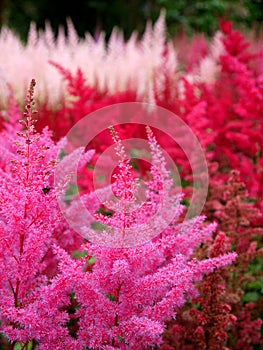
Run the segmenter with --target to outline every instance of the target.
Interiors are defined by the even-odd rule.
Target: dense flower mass
[[[5,55],[0,57],[0,174],[0,349],[93,349],[176,349],[181,350],[258,349],[261,345],[263,270],[262,244],[263,222],[263,138],[263,46],[250,41],[225,20],[220,22],[221,30],[209,41],[198,35],[189,42],[184,38],[166,39],[163,13],[154,26],[148,25],[143,37],[138,39],[135,32],[127,42],[118,31],[114,31],[106,44],[103,34],[95,40],[88,33],[85,39],[78,38],[72,24],[68,21],[68,36],[61,32],[56,39],[49,27],[39,33],[32,25],[27,43],[23,45],[8,28],[0,32],[0,46]],[[206,203],[200,216],[189,218],[186,214],[196,183],[188,156],[171,136],[154,127],[129,123],[115,125],[115,116],[109,114],[108,129],[101,132],[87,145],[73,149],[66,135],[79,121],[102,108],[124,102],[142,102],[153,110],[159,106],[177,115],[192,131],[199,141],[204,152],[209,174],[209,186]],[[100,188],[96,190],[95,171],[101,155],[113,146],[117,160],[109,185],[100,180]],[[128,153],[124,145],[125,139],[145,140],[149,147],[141,152],[148,157],[138,159],[132,157],[138,150]],[[165,152],[177,166],[181,181],[182,193],[178,194],[177,174],[167,166]],[[81,202],[88,214],[85,219],[79,209]],[[109,159],[105,167],[112,166]]]

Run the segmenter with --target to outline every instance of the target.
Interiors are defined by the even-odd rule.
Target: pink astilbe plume
[[[49,25],[41,32],[32,24],[27,43],[23,44],[10,30],[3,28],[0,33],[0,49],[5,53],[0,58],[0,346],[17,350],[83,349],[144,349],[155,348],[188,350],[197,349],[221,350],[225,348],[250,350],[262,346],[262,279],[263,123],[262,45],[251,50],[252,41],[226,21],[221,20],[220,31],[209,39],[197,35],[190,41],[165,39],[165,17],[163,12],[153,27],[149,25],[140,39],[135,31],[127,42],[120,31],[115,28],[107,43],[102,32],[95,40],[88,32],[84,39],[79,38],[72,24],[68,21],[67,36],[61,28],[56,37]],[[71,143],[63,137],[83,118],[104,107],[125,102],[151,102],[152,112],[162,107],[177,116],[190,127],[202,147],[209,170],[209,191],[203,215],[188,220],[184,218],[189,200],[198,205],[191,193],[202,186],[203,172],[194,171],[192,165],[198,165],[198,156],[191,161],[189,156],[195,148],[189,140],[189,155],[177,140],[187,139],[184,130],[176,139],[164,132],[165,118],[155,112],[152,129],[131,121],[126,124],[118,123],[115,114],[105,109],[104,121],[116,127],[101,131],[86,145],[71,152]],[[144,139],[148,138],[149,152],[145,149],[139,154],[150,157],[131,161],[124,146],[129,139]],[[109,186],[104,172],[115,164],[109,156],[101,167],[96,162],[104,157],[114,141],[117,161]],[[178,186],[175,172],[170,174],[162,150],[176,163],[182,184]],[[39,85],[35,94],[35,80],[31,82],[24,107],[28,75],[36,77]],[[33,92],[38,114],[34,112]],[[79,130],[78,141],[86,131]]]
[[[107,225],[108,229],[104,232],[96,231],[94,226],[87,229],[87,237],[91,237],[91,241],[82,246],[84,256],[72,264],[69,256],[59,247],[55,248],[60,261],[60,273],[56,281],[72,279],[74,287],[74,303],[78,306],[74,308],[73,319],[77,324],[74,335],[80,344],[91,349],[146,349],[150,346],[156,346],[162,342],[161,335],[165,328],[165,320],[176,316],[175,310],[181,307],[189,296],[196,293],[194,283],[202,278],[205,274],[213,272],[217,268],[230,264],[236,257],[235,252],[200,261],[191,258],[194,248],[209,238],[215,229],[215,224],[205,225],[203,216],[181,223],[177,223],[182,209],[178,195],[172,195],[171,191],[172,183],[159,147],[150,129],[148,129],[148,135],[152,157],[152,178],[149,183],[145,202],[139,206],[136,200],[137,184],[132,175],[131,168],[118,135],[112,130],[113,138],[116,144],[116,151],[119,156],[119,167],[113,187],[116,196],[115,201],[111,202],[111,215],[97,214],[98,224]],[[145,235],[146,229],[151,227],[144,224],[146,219],[156,220],[156,207],[161,204],[167,210],[175,212],[173,219],[157,236],[143,244],[138,239],[139,235]],[[114,241],[110,236],[106,241],[106,235],[121,233],[121,237],[126,244],[125,235],[132,237],[133,232],[134,246],[118,246],[120,240],[116,239],[117,246],[111,246]],[[100,245],[93,243],[96,235],[105,235]],[[166,197],[169,190],[170,200]]]
[[[35,130],[32,112],[35,81],[32,80],[26,102],[24,118],[21,122],[22,127],[17,142],[10,131],[8,142],[14,143],[5,157],[1,171],[3,180],[0,187],[1,200],[0,221],[1,267],[0,300],[1,331],[13,346],[18,343],[25,348],[29,346],[40,349],[79,349],[88,347],[92,349],[145,349],[149,346],[156,346],[162,342],[161,335],[164,330],[166,320],[176,316],[175,310],[183,306],[188,296],[196,294],[195,283],[216,268],[230,264],[237,255],[231,253],[200,261],[191,258],[194,249],[209,238],[215,229],[215,224],[206,225],[203,217],[194,218],[190,221],[179,222],[179,217],[182,212],[181,197],[173,193],[173,185],[160,148],[151,130],[147,129],[152,161],[149,180],[145,182],[145,201],[140,201],[140,183],[136,180],[118,134],[112,128],[112,135],[119,158],[118,168],[112,187],[113,198],[108,198],[107,190],[101,189],[102,197],[106,199],[104,206],[110,205],[110,211],[94,215],[98,222],[80,223],[90,241],[82,245],[83,238],[74,240],[76,234],[63,218],[58,207],[57,196],[64,200],[63,211],[76,215],[77,203],[65,197],[65,192],[70,183],[70,177],[79,162],[82,167],[92,157],[93,151],[84,152],[84,148],[80,148],[56,161],[59,152],[66,144],[66,140],[54,143],[47,128],[39,135]],[[95,195],[91,193],[80,197],[93,215],[99,206]],[[54,184],[54,172],[57,162],[61,162],[62,182]],[[80,251],[80,257],[77,261],[69,255],[75,247]],[[95,237],[101,237],[100,245],[96,243]],[[68,238],[71,234],[73,242]],[[1,137],[7,132],[3,131]]]
[[[151,176],[151,180],[144,183],[146,185],[145,200],[141,203],[139,199],[140,194],[143,190],[140,185],[140,181],[134,177],[134,173],[121,141],[115,130],[111,128],[112,137],[116,145],[116,153],[119,157],[118,170],[117,174],[114,174],[115,180],[112,185],[113,199],[105,204],[110,210],[114,212],[114,216],[106,216],[102,214],[97,214],[97,219],[108,228],[94,236],[94,230],[84,229],[83,233],[88,239],[95,240],[97,243],[110,245],[116,247],[126,247],[144,243],[156,236],[166,228],[175,217],[178,217],[182,210],[182,206],[179,205],[180,197],[171,193],[173,183],[168,172],[165,167],[165,162],[162,153],[149,127],[147,130],[152,159]]]
[[[59,289],[54,280],[51,286],[47,272],[50,264],[56,264],[56,260],[49,255],[50,247],[54,242],[58,242],[55,233],[61,229],[62,218],[56,200],[56,194],[60,189],[53,188],[53,177],[57,155],[61,145],[53,142],[51,138],[51,133],[45,128],[41,134],[36,133],[33,119],[33,94],[36,81],[32,79],[26,101],[24,117],[21,121],[22,127],[16,136],[11,131],[11,122],[8,129],[1,132],[0,137],[11,150],[8,154],[1,154],[0,215],[0,305],[1,331],[12,343],[19,342],[25,347],[29,342],[34,341],[35,343],[48,342],[47,350],[51,343],[53,348],[60,348],[56,343],[61,344],[61,338],[65,337],[67,333],[66,323],[69,315],[59,309],[67,300],[66,291]],[[46,294],[50,297],[49,303],[41,303]]]

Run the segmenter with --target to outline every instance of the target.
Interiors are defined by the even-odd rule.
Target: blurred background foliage
[[[190,0],[131,0],[127,1],[119,0],[76,0],[68,2],[60,0],[0,0],[0,25],[10,27],[24,40],[26,39],[29,27],[31,22],[35,22],[38,28],[44,28],[46,20],[48,20],[56,34],[60,25],[65,26],[66,18],[71,18],[78,33],[82,37],[86,32],[90,32],[93,36],[98,31],[103,30],[108,38],[115,26],[122,29],[126,39],[136,29],[140,34],[144,31],[146,20],[156,21],[162,8],[166,9],[166,15],[167,31],[168,35],[172,36],[183,31],[189,35],[197,32],[201,32],[208,35],[212,35],[218,28],[218,18],[223,16],[227,19],[233,21],[236,27],[248,31],[252,29],[258,33],[260,32],[263,18],[263,0],[198,0],[194,1]]]

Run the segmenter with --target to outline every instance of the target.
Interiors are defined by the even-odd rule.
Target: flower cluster
[[[107,203],[111,203],[111,215],[96,214],[97,221],[105,227],[101,233],[92,225],[86,227],[89,242],[79,244],[79,259],[72,257],[69,249],[61,237],[67,239],[67,231],[71,230],[61,215],[56,198],[64,195],[70,179],[54,184],[54,171],[57,157],[64,140],[57,143],[51,140],[49,131],[45,129],[40,135],[35,131],[32,107],[35,81],[32,80],[26,101],[24,117],[21,121],[22,129],[15,134],[10,128],[2,132],[1,139],[5,140],[7,152],[2,158],[1,209],[1,300],[0,304],[1,330],[11,343],[19,343],[24,349],[30,346],[42,349],[59,349],[102,348],[107,349],[120,348],[135,349],[158,345],[162,342],[161,336],[165,326],[165,320],[176,316],[175,310],[182,306],[188,296],[195,294],[195,283],[219,267],[229,265],[236,257],[235,253],[224,254],[214,258],[202,260],[192,259],[191,255],[197,246],[208,239],[215,230],[215,224],[204,224],[204,217],[199,217],[180,223],[178,219],[183,210],[179,196],[170,194],[173,184],[160,149],[151,130],[147,129],[152,158],[151,178],[148,182],[145,203],[136,203],[137,185],[120,139],[113,128],[112,133],[119,159],[119,166],[113,186],[114,200],[109,199]],[[76,151],[61,158],[63,170],[69,177],[75,164]],[[100,245],[92,241],[96,235],[104,238]],[[83,154],[85,164],[92,153]],[[69,210],[71,204],[66,198],[65,210]],[[163,214],[173,211],[173,217]],[[145,241],[138,241],[141,235]]]
[[[250,350],[261,345],[263,270],[262,246],[263,164],[263,85],[262,44],[250,41],[227,21],[221,19],[219,32],[209,41],[200,35],[189,41],[184,38],[166,39],[163,13],[154,26],[148,25],[143,37],[138,39],[135,32],[126,42],[119,31],[114,31],[107,44],[102,34],[95,40],[88,33],[85,39],[78,38],[72,24],[68,22],[68,36],[60,31],[56,39],[49,27],[39,33],[32,24],[27,44],[22,44],[9,29],[3,28],[0,34],[0,46],[5,54],[0,60],[0,280],[0,347],[4,349],[113,349],[212,349],[239,349]],[[209,192],[202,216],[186,219],[185,213],[195,186],[190,161],[176,142],[162,131],[133,123],[117,125],[101,132],[87,146],[79,147],[72,152],[65,135],[81,119],[102,108],[124,102],[147,102],[152,109],[161,107],[177,115],[196,135],[204,151],[209,171]],[[111,189],[103,185],[95,191],[93,173],[100,155],[114,143],[118,163],[111,180]],[[148,140],[150,161],[131,160],[125,149],[123,140],[133,138]],[[175,175],[168,170],[162,148],[178,166],[184,194],[178,196],[174,181]],[[34,75],[39,86],[35,93],[35,79],[27,90],[25,84]],[[79,209],[80,203],[88,211],[85,219]],[[109,125],[116,125],[114,117],[109,114]],[[34,110],[33,94],[35,98],[38,112]],[[78,167],[77,184],[73,174]]]

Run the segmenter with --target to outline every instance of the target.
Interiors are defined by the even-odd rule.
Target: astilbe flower
[[[191,62],[191,58],[183,71],[177,69],[183,62],[177,56],[177,48],[171,40],[165,40],[164,14],[162,14],[154,27],[148,26],[143,38],[138,41],[135,34],[126,43],[117,31],[112,32],[112,36],[107,46],[102,34],[97,41],[88,34],[84,41],[78,38],[72,24],[68,23],[68,38],[61,30],[56,40],[49,26],[43,33],[38,33],[32,26],[27,44],[23,46],[16,37],[5,29],[0,36],[0,45],[6,54],[2,67],[1,77],[3,82],[9,81],[20,103],[25,93],[23,72],[33,71],[35,76],[40,76],[41,93],[38,99],[39,119],[39,129],[48,124],[54,132],[57,138],[64,135],[80,118],[101,107],[120,102],[131,101],[146,101],[162,106],[177,114],[190,125],[206,152],[210,168],[213,168],[211,162],[217,162],[218,166],[213,172],[213,177],[226,179],[226,171],[234,168],[239,169],[251,195],[262,203],[262,122],[262,74],[254,68],[257,57],[249,53],[249,42],[241,32],[234,30],[232,24],[221,20],[221,31],[215,34],[210,44],[200,39],[184,44],[183,52],[191,51],[191,47],[198,46],[198,61]],[[157,135],[158,142],[169,151],[182,169],[183,176],[188,178],[190,170],[189,163],[171,140]],[[104,135],[97,140],[96,150],[100,151],[107,147],[109,139]],[[59,62],[59,70],[68,85],[64,85],[58,72],[50,62]],[[16,73],[18,59],[27,68],[22,72]],[[140,136],[141,132],[130,129],[128,136]],[[91,188],[89,180],[86,187]],[[2,96],[6,95],[5,87]],[[39,59],[34,60],[35,54]],[[43,61],[39,63],[40,56]]]
[[[6,90],[7,88],[9,93],[8,98],[8,107],[6,111],[1,111],[0,116],[0,123],[2,127],[1,134],[1,141],[0,148],[1,152],[0,165],[0,169],[3,170],[5,169],[8,173],[10,170],[10,159],[13,155],[16,150],[16,146],[13,141],[17,136],[17,132],[19,132],[21,128],[21,125],[19,125],[19,120],[23,117],[19,107],[12,90],[11,86],[6,86]]]
[[[162,64],[155,68],[156,74],[153,75],[151,86],[152,99],[145,99],[144,95],[136,92],[141,88],[133,89],[129,86],[126,90],[113,93],[109,91],[100,91],[97,86],[91,86],[89,83],[89,78],[85,76],[83,69],[79,69],[75,72],[53,61],[50,63],[60,72],[65,83],[66,98],[62,100],[58,109],[52,110],[41,105],[39,113],[39,128],[42,128],[44,124],[48,124],[54,132],[55,136],[58,140],[60,136],[64,136],[68,131],[78,120],[103,107],[117,103],[139,101],[145,102],[150,102],[164,107],[178,115],[192,127],[194,133],[199,137],[201,145],[207,150],[215,138],[215,134],[206,130],[211,130],[211,124],[207,110],[207,103],[204,96],[200,96],[197,92],[200,88],[200,84],[195,81],[192,83],[188,82],[184,73],[179,74],[173,64],[176,60],[176,55],[175,48],[169,43],[163,47],[163,55]],[[154,130],[159,143],[165,148],[181,168],[182,175],[188,181],[192,182],[191,173],[191,168],[188,160],[184,153],[173,140],[157,130]],[[125,137],[140,137],[144,138],[145,130],[137,125],[126,125],[117,127],[118,132]],[[109,136],[106,132],[101,132],[92,143],[92,147],[99,153],[103,151],[111,144],[111,140]],[[146,163],[138,162],[138,166],[143,173],[146,169]],[[86,177],[86,183],[81,184],[87,188],[91,188],[87,175]],[[113,116],[108,115],[109,123],[114,124]],[[206,157],[210,160],[212,156],[210,150]],[[174,53],[173,59],[171,51]]]
[[[194,247],[209,237],[214,229],[215,225],[203,226],[203,217],[177,225],[176,220],[183,208],[179,205],[180,198],[170,193],[172,183],[169,177],[159,148],[150,130],[148,134],[153,159],[152,178],[148,185],[146,202],[141,205],[135,199],[138,185],[132,181],[131,169],[125,157],[121,143],[116,133],[114,138],[120,159],[119,165],[120,175],[116,177],[115,188],[118,200],[112,217],[105,217],[103,222],[113,229],[121,231],[123,238],[130,229],[130,243],[134,231],[134,239],[138,239],[137,228],[143,228],[141,234],[154,233],[154,229],[163,229],[161,234],[142,246],[126,248],[101,246],[90,242],[81,247],[89,255],[79,260],[72,259],[65,249],[67,245],[63,241],[71,231],[61,216],[56,199],[56,195],[63,196],[69,180],[68,175],[75,169],[77,159],[83,154],[81,163],[85,164],[94,153],[79,149],[73,154],[66,155],[61,161],[65,181],[54,186],[54,170],[58,153],[65,144],[65,139],[56,144],[52,141],[50,133],[46,128],[41,134],[36,133],[32,116],[33,96],[35,81],[31,83],[26,102],[24,118],[21,122],[23,128],[18,133],[19,139],[16,141],[11,127],[6,129],[0,136],[9,136],[4,142],[14,144],[3,158],[1,192],[1,283],[0,287],[1,297],[0,311],[1,315],[1,331],[14,345],[18,341],[24,349],[29,346],[41,349],[59,349],[63,348],[78,349],[88,346],[94,348],[120,347],[137,348],[160,343],[165,319],[174,316],[174,308],[182,306],[187,295],[194,292],[194,282],[200,280],[205,273],[211,272],[217,267],[231,263],[235,259],[235,254],[223,255],[218,258],[201,261],[190,260]],[[171,218],[169,214],[163,216],[164,210],[174,213],[173,222],[168,225]],[[149,225],[152,214],[158,224]],[[87,200],[94,200],[93,194],[83,196]],[[128,205],[136,212],[123,210]],[[96,201],[90,207],[95,211],[97,206]],[[70,326],[72,322],[76,324],[75,332]],[[94,236],[99,233],[94,229]],[[65,210],[69,210],[65,202]]]
[[[253,344],[261,344],[260,331],[262,321],[260,317],[260,313],[262,302],[262,296],[257,299],[253,304],[243,300],[249,286],[262,278],[262,271],[254,272],[251,271],[251,263],[257,260],[258,257],[262,257],[263,252],[261,247],[263,230],[263,218],[262,214],[253,202],[248,202],[249,194],[243,181],[238,171],[232,171],[226,184],[222,184],[213,190],[211,199],[207,204],[207,208],[211,210],[211,217],[219,222],[219,227],[228,239],[228,246],[232,246],[239,255],[235,262],[224,277],[227,283],[226,289],[229,296],[229,304],[231,305],[232,313],[236,316],[237,320],[232,331],[234,339],[230,336],[228,342],[229,346],[234,349],[244,349],[251,350]]]
[[[72,322],[76,324],[74,335],[81,346],[93,349],[146,349],[150,346],[156,346],[162,342],[161,335],[165,327],[165,320],[176,316],[175,310],[184,304],[188,296],[195,293],[194,283],[200,280],[204,275],[232,262],[236,255],[231,253],[200,261],[191,258],[194,248],[207,240],[215,229],[215,224],[204,225],[204,217],[197,217],[182,223],[177,222],[183,208],[179,203],[181,198],[171,193],[172,183],[159,147],[150,129],[147,130],[152,156],[152,178],[149,182],[145,202],[140,205],[136,200],[138,185],[134,178],[122,144],[116,132],[112,130],[113,137],[116,144],[116,151],[119,156],[119,171],[113,184],[114,201],[107,201],[106,205],[110,205],[112,215],[97,214],[98,222],[103,225],[104,231],[95,232],[93,226],[85,228],[86,238],[91,240],[81,247],[85,256],[74,262],[65,251],[55,245],[54,249],[60,261],[60,273],[56,278],[56,282],[72,280],[73,304],[75,308],[72,314]],[[163,212],[168,211],[175,213],[170,223],[165,221],[165,228],[158,213],[160,204]],[[141,244],[140,235],[144,238],[152,228],[163,228],[158,235]],[[152,226],[146,223],[157,220],[156,224]],[[100,237],[96,240],[101,244],[95,244],[96,235]]]
[[[58,62],[64,67],[72,69],[73,74],[80,68],[91,88],[96,87],[99,92],[113,94],[120,92],[124,92],[128,89],[138,92],[143,96],[147,98],[151,89],[151,81],[156,74],[160,76],[159,69],[163,63],[163,53],[166,41],[165,26],[165,15],[163,11],[154,25],[148,23],[143,37],[138,40],[138,31],[134,32],[126,42],[121,31],[116,28],[112,31],[110,38],[106,40],[104,32],[94,39],[90,33],[86,33],[85,38],[79,38],[71,20],[67,21],[66,34],[64,28],[59,28],[57,36],[53,33],[51,26],[47,23],[44,30],[37,30],[35,23],[31,24],[26,44],[22,42],[10,29],[3,27],[0,33],[0,48],[5,54],[5,60],[0,56],[0,94],[1,98],[0,107],[2,108],[6,101],[6,92],[1,85],[2,81],[10,83],[20,104],[23,103],[27,88],[26,83],[28,76],[34,76],[39,83],[39,88],[36,94],[37,107],[40,112],[42,106],[50,110],[56,110],[67,94],[61,82],[58,72],[49,64],[50,60]],[[169,69],[172,76],[177,63],[173,59],[175,54],[172,46],[167,52],[167,56],[172,64]]]
[[[215,155],[214,160],[218,162],[219,167],[214,177],[226,180],[225,169],[239,169],[242,180],[244,181],[251,196],[260,204],[262,200],[262,154],[260,151],[262,148],[262,98],[263,92],[259,77],[252,67],[256,55],[252,55],[249,51],[250,44],[242,33],[233,29],[232,24],[223,20],[221,23],[222,37],[222,42],[224,46],[224,52],[220,57],[221,72],[215,85],[214,88],[206,89],[208,104],[208,114],[215,117],[211,119],[211,129],[216,131],[214,143],[215,149],[214,148]]]
[[[55,110],[44,104],[39,105],[39,129],[46,123],[52,128],[57,139],[65,134],[78,120],[92,112],[101,108],[115,103],[136,101],[149,102],[164,107],[181,117],[191,128],[205,150],[210,172],[212,185],[212,178],[226,180],[227,171],[233,168],[240,169],[242,178],[245,182],[251,195],[258,200],[259,206],[262,201],[262,156],[260,151],[262,147],[262,83],[259,73],[252,68],[257,55],[249,54],[249,42],[241,32],[233,29],[231,23],[221,21],[221,32],[216,34],[202,59],[180,73],[177,68],[177,54],[176,49],[171,42],[162,40],[163,32],[161,21],[159,25],[159,35],[157,28],[154,35],[150,30],[143,40],[147,42],[147,48],[152,40],[152,35],[159,38],[162,53],[156,61],[160,62],[152,69],[153,74],[147,87],[142,88],[144,77],[137,81],[137,86],[127,84],[123,89],[100,89],[99,84],[91,84],[89,77],[81,65],[79,69],[67,68],[66,64],[58,63],[53,59],[52,64],[62,75],[65,94]],[[180,167],[182,176],[188,182],[192,183],[190,164],[180,148],[168,137],[157,130],[156,136],[161,146],[165,148]],[[97,136],[92,145],[99,154],[111,143],[108,133],[104,132]],[[126,137],[142,137],[145,131],[135,125],[127,127],[119,127],[118,132]],[[212,77],[206,78],[202,72],[208,65],[213,71]],[[90,182],[87,177],[82,186],[91,189]],[[141,171],[145,171],[145,163],[137,162]],[[111,47],[115,46],[118,40],[116,36]],[[141,89],[146,93],[138,93]],[[189,185],[187,190],[191,192]],[[131,56],[133,51],[129,51]],[[89,175],[87,170],[85,175]],[[108,63],[107,59],[104,65]]]
[[[63,237],[63,221],[57,203],[56,194],[63,190],[65,184],[61,184],[61,188],[54,189],[53,179],[57,156],[62,144],[56,144],[52,141],[50,132],[45,128],[41,134],[35,132],[33,113],[33,96],[35,81],[32,80],[27,96],[24,117],[21,121],[22,127],[19,132],[11,118],[6,123],[6,128],[0,133],[1,145],[6,145],[6,152],[1,152],[0,219],[0,296],[1,332],[14,344],[19,341],[24,348],[31,342],[43,344],[39,347],[50,349],[50,344],[54,344],[54,348],[61,349],[61,344],[71,347],[74,341],[67,342],[67,329],[65,325],[69,316],[58,308],[70,301],[65,291],[60,289],[55,280],[50,285],[48,268],[57,264],[54,254],[50,256],[50,246],[55,243],[60,244]],[[58,238],[58,231],[62,237]]]
[[[176,349],[209,349],[213,350],[226,348],[252,350],[254,345],[261,344],[260,330],[262,322],[260,318],[260,313],[262,302],[262,297],[257,299],[255,303],[243,301],[248,285],[262,278],[262,272],[255,273],[250,272],[250,264],[258,257],[262,256],[261,242],[262,238],[262,215],[253,203],[248,202],[248,193],[238,171],[232,171],[227,182],[218,182],[216,187],[211,190],[210,198],[206,204],[206,211],[209,218],[218,222],[218,231],[213,242],[204,245],[195,251],[195,256],[201,257],[208,256],[212,258],[234,249],[238,254],[236,261],[231,266],[225,267],[204,278],[198,287],[200,295],[188,302],[184,308],[178,312],[177,322],[168,322],[168,330],[164,336],[166,344]]]
[[[167,83],[165,99],[159,98],[157,90],[155,96],[157,104],[167,108],[178,115],[189,124],[205,150],[210,170],[210,186],[214,188],[213,179],[221,179],[226,180],[228,172],[232,169],[239,169],[242,180],[244,181],[251,196],[256,200],[258,205],[262,205],[263,176],[262,171],[262,103],[263,99],[262,80],[260,73],[253,68],[260,53],[252,54],[250,48],[251,44],[241,32],[234,29],[231,23],[221,20],[221,31],[214,36],[214,41],[210,47],[210,52],[195,65],[195,69],[189,72],[185,71],[175,85]],[[203,63],[213,57],[215,75],[212,79],[203,79],[201,73]],[[188,176],[188,164],[180,155],[179,160],[185,175]],[[165,149],[171,147],[168,139]],[[172,146],[174,154],[178,150]]]
[[[82,69],[78,68],[74,74],[71,68],[67,69],[60,64],[54,61],[50,61],[50,64],[61,74],[63,81],[63,85],[67,95],[66,95],[65,99],[62,99],[60,108],[54,110],[44,105],[40,105],[39,118],[39,123],[38,127],[40,128],[47,124],[54,132],[54,136],[58,139],[66,134],[74,124],[80,120],[80,119],[101,108],[116,103],[132,101],[136,101],[136,95],[135,90],[129,89],[112,94],[107,91],[100,91],[97,86],[92,86],[88,83],[88,79],[85,75]],[[98,150],[102,149],[105,145],[105,140],[103,143],[103,138],[110,140],[110,136],[103,132],[103,137],[99,138]]]
[[[187,302],[184,308],[178,311],[178,316],[176,321],[168,321],[168,328],[163,337],[165,342],[161,349],[165,349],[165,346],[172,346],[172,349],[203,350],[214,350],[227,349],[226,345],[228,336],[228,331],[232,329],[237,319],[233,312],[228,300],[228,293],[226,283],[226,276],[228,276],[223,268],[215,270],[213,274],[206,276],[202,282],[198,285],[199,295],[193,298]],[[212,258],[228,252],[225,234],[221,232],[216,237],[214,244],[209,246],[210,251],[209,258]]]
[[[92,88],[89,84],[83,73],[80,69],[74,74],[68,69],[66,69],[59,64],[51,62],[61,73],[68,93],[68,98],[59,110],[53,112],[42,108],[39,114],[41,119],[38,124],[40,129],[46,122],[54,131],[54,135],[56,139],[66,134],[72,126],[82,118],[103,107],[118,103],[143,101],[134,91],[130,89],[125,92],[120,92],[113,94],[99,92],[97,88]],[[166,66],[166,56],[164,52],[164,62],[162,75],[167,78],[162,94],[159,94],[160,90],[154,87],[158,82],[154,83],[153,90],[155,99],[158,105],[170,110],[187,122],[193,131],[199,138],[200,142],[204,149],[208,149],[209,145],[213,142],[215,137],[213,133],[204,132],[210,125],[206,110],[206,102],[199,98],[195,93],[196,85],[187,83],[182,77],[180,80],[169,74],[169,70]],[[166,149],[169,154],[176,162],[180,168],[181,175],[187,182],[192,183],[192,173],[190,164],[185,154],[175,141],[159,130],[155,129],[154,131],[159,144]],[[145,138],[145,129],[136,123],[131,124],[119,125],[116,128],[119,134],[126,138]],[[94,166],[98,155],[113,143],[107,132],[103,131],[95,137],[89,145],[97,151],[92,161]],[[81,187],[87,189],[92,189],[91,178],[92,172],[88,169],[83,169]],[[137,160],[136,165],[143,174],[149,170],[147,162]],[[184,98],[179,97],[180,83],[184,83],[185,87],[185,91]],[[109,124],[115,125],[114,115],[109,112],[107,116]],[[211,152],[207,152],[207,160],[212,158]],[[190,185],[187,191],[191,193]],[[153,104],[151,108],[157,108]]]

